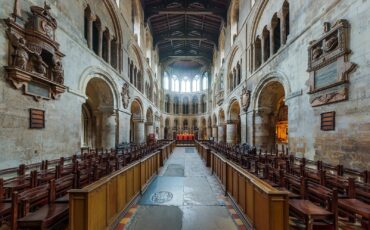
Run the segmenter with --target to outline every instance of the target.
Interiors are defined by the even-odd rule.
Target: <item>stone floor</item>
[[[217,180],[204,165],[195,148],[191,147],[177,147],[174,152],[160,172],[158,177],[154,180],[136,206],[130,209],[128,213],[120,222],[116,229],[131,229],[135,230],[156,229],[164,230],[169,229],[174,230],[178,229],[191,230],[199,229],[200,230],[223,230],[246,229],[228,200],[223,194],[223,192]]]

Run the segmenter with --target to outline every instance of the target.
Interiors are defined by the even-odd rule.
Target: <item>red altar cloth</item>
[[[194,134],[177,134],[176,139],[177,140],[194,140]]]

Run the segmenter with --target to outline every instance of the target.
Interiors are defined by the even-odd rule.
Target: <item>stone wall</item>
[[[110,138],[103,140],[104,147],[114,147],[115,144],[129,141],[129,130],[128,126],[131,115],[130,107],[134,98],[140,98],[145,113],[150,107],[155,114],[160,110],[140,92],[129,83],[127,64],[128,57],[132,59],[129,49],[133,46],[139,47],[139,58],[143,64],[144,81],[148,78],[147,72],[155,73],[145,60],[145,53],[147,48],[152,49],[152,47],[138,46],[135,41],[131,26],[131,12],[125,12],[130,8],[131,0],[120,0],[120,9],[116,4],[114,9],[124,35],[122,39],[122,59],[123,71],[119,72],[88,48],[83,32],[84,24],[84,9],[88,3],[98,16],[102,18],[102,23],[111,29],[112,25],[109,14],[102,1],[98,1],[100,5],[96,5],[97,1],[66,0],[60,1],[50,0],[51,13],[56,19],[58,23],[58,28],[56,32],[56,39],[60,45],[60,51],[66,55],[63,60],[66,91],[58,100],[42,100],[38,102],[29,96],[23,95],[21,90],[15,89],[6,79],[4,68],[0,68],[0,144],[2,148],[0,152],[0,169],[15,166],[21,163],[31,163],[46,159],[54,159],[64,156],[68,156],[79,152],[81,145],[82,128],[81,119],[82,104],[86,102],[86,87],[90,79],[96,77],[102,79],[110,86],[114,100],[114,109],[116,113],[103,128],[104,135]],[[46,118],[46,128],[41,130],[29,129],[29,108],[36,108],[45,110]],[[8,66],[8,40],[5,32],[7,27],[2,20],[0,26],[0,67]],[[9,18],[13,10],[14,1],[0,0],[0,19]],[[27,18],[30,5],[36,5],[43,6],[44,1],[29,0],[20,2],[22,17]],[[122,104],[122,87],[125,82],[129,84],[130,103],[125,110]]]
[[[368,77],[370,57],[368,53],[370,48],[365,40],[369,37],[370,31],[368,24],[370,18],[367,13],[370,6],[369,1],[358,1],[354,2],[333,0],[329,1],[289,1],[290,23],[290,34],[285,45],[256,70],[251,69],[254,57],[252,51],[255,36],[260,35],[265,25],[269,25],[273,16],[283,5],[283,0],[273,1],[259,0],[250,11],[248,1],[241,1],[239,10],[241,19],[238,36],[233,46],[239,45],[246,51],[232,58],[243,60],[243,82],[252,93],[250,106],[246,114],[241,116],[242,128],[242,136],[247,138],[247,142],[259,146],[263,145],[263,130],[259,116],[260,108],[259,96],[264,87],[270,82],[279,82],[284,86],[286,102],[289,109],[288,119],[289,127],[289,151],[310,159],[321,160],[335,164],[342,164],[346,167],[358,169],[370,169],[370,155],[365,147],[369,141],[370,129],[368,129],[369,123],[369,98]],[[309,100],[308,85],[309,74],[307,70],[308,62],[308,48],[310,41],[320,38],[323,33],[323,22],[335,23],[338,19],[347,19],[350,24],[350,48],[352,52],[348,59],[357,65],[355,71],[349,75],[349,100],[333,104],[316,107],[312,107]],[[320,131],[320,113],[336,111],[336,127],[334,131]],[[226,94],[223,104],[212,108],[212,114],[217,115],[220,109],[225,110],[229,104],[228,98],[239,97],[238,87],[233,92]],[[224,72],[214,72],[213,76],[224,76],[225,86],[227,81],[227,64],[230,60],[232,47],[225,54],[226,59],[223,66],[216,68]]]

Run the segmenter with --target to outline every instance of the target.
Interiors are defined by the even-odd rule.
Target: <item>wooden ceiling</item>
[[[226,21],[227,10],[229,5],[229,0],[142,0],[145,13],[145,19],[149,26],[153,34],[154,46],[158,46],[160,58],[161,62],[171,59],[186,60],[203,59],[210,63],[212,59],[214,48],[217,48],[221,25]]]

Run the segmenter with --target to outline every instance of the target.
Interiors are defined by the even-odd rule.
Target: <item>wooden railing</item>
[[[157,173],[160,167],[169,156],[174,147],[174,141],[157,151],[102,179],[82,189],[74,189],[69,191],[69,229],[74,230],[98,230],[111,228],[121,214],[146,188]]]
[[[198,151],[207,164],[209,158],[210,161],[210,167],[212,171],[218,178],[224,190],[233,200],[238,206],[245,216],[250,224],[256,229],[271,230],[284,230],[289,228],[289,207],[288,203],[289,199],[287,192],[277,190],[259,178],[227,159],[222,155],[216,152],[210,150],[203,144],[197,141],[197,147]]]

